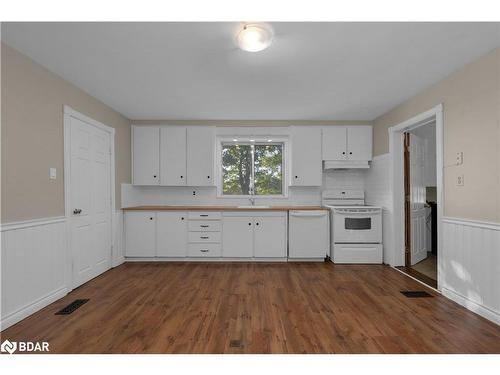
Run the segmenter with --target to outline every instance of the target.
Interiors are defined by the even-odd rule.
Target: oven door
[[[381,243],[382,241],[381,213],[380,209],[334,209],[333,218],[333,241],[336,243]]]

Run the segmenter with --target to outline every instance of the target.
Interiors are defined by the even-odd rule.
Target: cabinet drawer
[[[197,211],[193,211],[188,213],[188,218],[191,220],[220,220],[221,218],[221,212],[215,212],[209,211],[205,212]]]
[[[188,237],[190,243],[219,243],[221,239],[221,235],[220,232],[189,232]]]
[[[188,257],[221,257],[221,245],[212,243],[207,244],[195,243],[190,243],[188,249]]]
[[[194,221],[189,221],[188,227],[189,231],[194,232],[219,232],[221,229],[221,225],[220,221],[214,221],[216,220],[209,221],[198,220]]]

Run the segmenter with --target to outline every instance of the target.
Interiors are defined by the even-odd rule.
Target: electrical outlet
[[[56,168],[50,168],[49,171],[49,179],[54,180],[57,178],[57,173]]]
[[[456,157],[456,165],[462,165],[463,163],[463,152],[457,152]]]
[[[457,186],[464,186],[464,175],[462,174],[460,175],[458,175],[457,180]]]

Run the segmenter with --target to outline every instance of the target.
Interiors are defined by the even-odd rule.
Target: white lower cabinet
[[[203,212],[159,211],[155,212],[143,211],[126,211],[125,216],[125,256],[131,258],[231,258],[287,259],[287,213],[278,211],[274,212]]]
[[[287,219],[286,212],[267,212],[258,214],[246,213],[227,213],[223,215],[222,225],[223,229],[222,240],[222,256],[229,258],[286,258],[287,254]]]
[[[254,219],[254,257],[259,258],[287,258],[287,220],[286,216],[274,217],[258,217]]]
[[[156,254],[156,212],[149,212],[139,211],[137,212],[126,212],[125,217],[125,255],[128,257],[154,257]]]
[[[254,228],[253,217],[223,217],[223,241],[222,239],[223,253],[223,257],[240,258],[251,258],[253,255],[253,236]]]
[[[156,249],[156,256],[161,257],[185,257],[187,254],[187,241],[188,227],[187,212],[167,211],[163,211],[161,212],[157,212],[156,237],[157,248]]]

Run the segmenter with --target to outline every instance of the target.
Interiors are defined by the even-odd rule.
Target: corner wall
[[[444,216],[457,218],[500,223],[500,96],[499,92],[500,82],[500,47],[469,64],[438,83],[374,120],[374,155],[380,155],[389,152],[388,128],[398,124],[443,102],[444,131]],[[457,152],[464,152],[464,164],[459,166],[454,165]],[[456,186],[456,179],[460,174],[464,175],[464,186]]]
[[[68,105],[74,109],[96,120],[116,129],[115,138],[116,178],[116,202],[119,209],[121,183],[130,182],[130,121],[104,104],[2,42],[1,47],[1,157],[2,161],[1,184],[1,222],[6,223],[34,219],[64,216],[63,133],[63,105]],[[48,179],[51,166],[57,168],[57,180]]]

